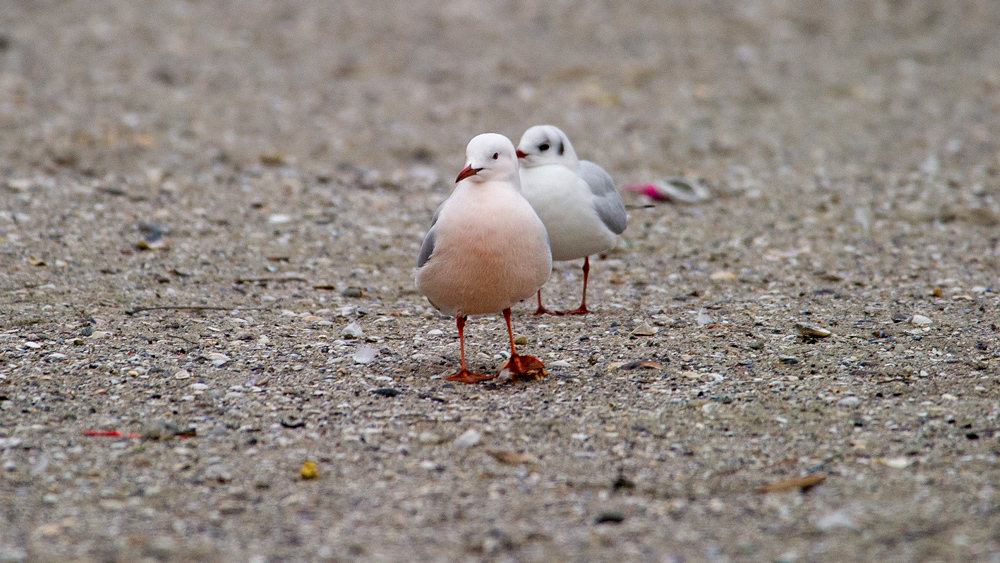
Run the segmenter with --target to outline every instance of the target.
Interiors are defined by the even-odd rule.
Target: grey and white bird
[[[545,226],[521,192],[515,147],[510,140],[499,134],[488,133],[474,137],[468,145],[466,165],[457,178],[457,184],[450,197],[438,207],[419,253],[415,278],[417,288],[438,309],[446,314],[456,316],[461,348],[461,370],[447,379],[470,383],[494,378],[469,371],[465,363],[464,326],[468,316],[503,312],[510,339],[511,357],[502,370],[509,370],[512,380],[541,378],[545,374],[544,365],[537,358],[518,354],[514,345],[510,308],[518,302],[534,296],[551,274],[551,254]]]
[[[566,134],[554,125],[532,126],[522,135],[516,153],[519,158],[522,192],[546,227],[549,237],[553,260],[562,261],[583,258],[583,288],[581,305],[577,310],[553,313],[543,308],[540,289],[538,293],[538,308],[535,314],[589,314],[586,302],[590,255],[606,253],[615,247],[619,236],[627,227],[626,209],[611,177],[604,169],[592,162],[579,159]]]

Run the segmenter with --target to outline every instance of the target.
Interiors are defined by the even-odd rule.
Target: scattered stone
[[[341,336],[347,339],[359,339],[363,337],[363,330],[360,324],[356,321],[351,323],[341,331]]]
[[[855,396],[850,396],[842,398],[838,402],[838,406],[845,407],[853,407],[862,403],[861,399]]]
[[[207,357],[215,367],[221,367],[230,361],[231,359],[230,357],[224,354],[216,352],[212,352],[207,355]]]
[[[793,365],[800,363],[797,357],[791,356],[782,356],[779,358],[779,362],[784,364]]]
[[[394,397],[401,394],[402,392],[398,390],[391,388],[379,388],[371,391],[371,393],[381,396],[388,397]]]
[[[309,480],[318,478],[320,474],[318,464],[312,461],[305,461],[300,470],[300,474],[301,478],[305,480]]]
[[[659,328],[650,326],[648,323],[642,323],[633,330],[631,334],[638,336],[652,336],[656,334]]]
[[[595,525],[606,524],[620,524],[625,521],[625,516],[618,512],[603,512],[595,518]]]
[[[425,444],[436,444],[441,443],[442,439],[440,435],[431,432],[425,431],[418,434],[418,442]]]
[[[737,276],[733,273],[729,271],[721,270],[717,270],[710,274],[710,279],[714,281],[723,281],[728,282],[737,280]]]
[[[625,365],[624,368],[627,369],[661,369],[665,366],[661,363],[652,361],[637,361]]]
[[[696,323],[699,327],[703,327],[712,323],[713,321],[711,317],[705,312],[703,307],[699,311],[696,317]]]
[[[181,369],[175,373],[173,377],[176,379],[181,380],[189,379],[191,377],[191,373],[185,369]]]
[[[454,445],[460,447],[472,447],[477,445],[481,442],[482,435],[480,432],[474,429],[469,429],[462,434],[454,441]]]
[[[842,528],[857,531],[858,526],[854,519],[844,511],[838,511],[826,515],[818,520],[816,524],[817,529],[822,532],[827,532],[835,529]]]
[[[881,460],[884,465],[891,468],[898,469],[903,469],[907,467],[913,463],[913,460],[909,458],[900,456],[901,457],[885,458]]]
[[[922,326],[920,327],[929,326],[934,322],[930,318],[922,315],[917,314],[910,317],[910,323],[916,326]]]
[[[558,360],[551,362],[547,365],[551,368],[568,368],[572,367],[570,363],[564,360]]]
[[[145,440],[159,440],[166,439],[181,435],[186,435],[189,431],[193,433],[194,429],[183,430],[175,423],[171,421],[158,420],[143,424],[139,433],[140,437]]]
[[[363,289],[355,287],[350,287],[341,291],[341,295],[344,297],[353,298],[360,298],[364,296],[364,292]]]
[[[88,337],[92,335],[94,331],[92,326],[87,326],[83,327],[80,331],[80,335],[83,336]]]
[[[353,359],[356,364],[367,364],[373,361],[378,354],[378,352],[374,347],[367,345],[361,345],[356,350]]]
[[[826,480],[826,476],[822,474],[814,474],[804,477],[799,477],[786,479],[765,485],[757,489],[757,492],[763,494],[796,490],[806,491],[822,483]]]
[[[799,333],[805,338],[812,338],[816,339],[829,337],[832,333],[831,331],[819,325],[810,323],[798,322],[794,325]]]
[[[281,417],[279,421],[282,427],[293,429],[298,428],[302,428],[306,426],[306,421],[301,417],[294,415],[286,415]]]
[[[502,450],[495,450],[486,450],[486,453],[502,464],[513,465],[533,463],[537,461],[537,458],[527,453]]]

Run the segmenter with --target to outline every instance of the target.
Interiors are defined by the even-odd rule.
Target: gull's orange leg
[[[471,384],[496,378],[493,376],[489,376],[469,371],[466,366],[464,344],[464,328],[467,317],[461,315],[457,317],[457,326],[460,339],[461,361],[461,367],[460,371],[446,378],[448,380]]]
[[[510,340],[511,350],[511,357],[503,369],[509,370],[512,381],[536,380],[540,379],[546,375],[544,364],[539,360],[532,356],[525,356],[519,355],[516,351],[511,322],[511,310],[508,308],[502,311],[507,325]]]
[[[566,315],[577,315],[588,314],[592,312],[586,307],[586,299],[588,279],[590,267],[589,266],[589,256],[585,258],[583,266],[583,292],[582,301],[580,307],[576,310],[560,312],[559,314]]]
[[[539,289],[537,296],[538,302],[538,306],[537,310],[532,314],[535,316],[546,314],[553,315],[561,315],[561,313],[550,311],[545,308],[542,304],[541,295],[541,289]]]

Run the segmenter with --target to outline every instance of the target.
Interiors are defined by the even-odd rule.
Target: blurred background
[[[1000,85],[1000,12],[992,0],[941,2],[930,0],[824,1],[799,0],[584,2],[531,0],[408,2],[388,8],[365,1],[206,1],[88,2],[57,0],[5,2],[0,31],[0,167],[19,175],[36,165],[73,169],[99,176],[112,172],[130,174],[155,165],[170,173],[225,160],[246,167],[275,158],[315,172],[345,163],[388,169],[419,163],[452,168],[461,164],[465,143],[478,132],[496,131],[517,139],[530,124],[552,123],[566,130],[582,156],[600,162],[622,182],[685,172],[719,178],[735,164],[762,171],[830,169],[910,169],[926,163],[930,154],[942,165],[996,164]]]

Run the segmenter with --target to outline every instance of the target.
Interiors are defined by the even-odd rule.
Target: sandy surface
[[[296,560],[715,561],[996,561],[1000,558],[998,297],[1000,289],[1000,13],[992,0],[663,2],[413,1],[389,11],[366,1],[26,1],[3,4],[0,31],[0,561],[292,561]],[[598,313],[582,318],[533,318],[527,303],[514,312],[521,349],[549,363],[549,378],[526,385],[452,385],[442,379],[459,361],[456,328],[415,292],[411,270],[432,211],[449,194],[471,136],[490,130],[516,138],[533,123],[563,127],[581,156],[600,163],[622,184],[678,175],[705,181],[713,198],[700,205],[656,205],[630,195],[631,221],[618,251],[593,263],[590,303]],[[507,350],[500,316],[471,319],[467,330],[471,368],[497,370]],[[545,289],[551,304],[576,306],[580,282],[579,263],[562,263]],[[827,339],[803,340],[794,323],[811,322],[833,331]],[[354,361],[366,345],[378,353],[369,364]],[[318,479],[300,477],[306,461],[316,462]]]

